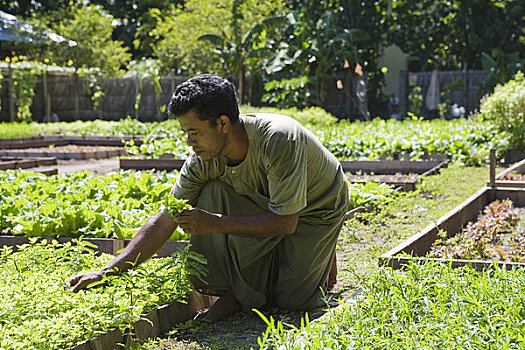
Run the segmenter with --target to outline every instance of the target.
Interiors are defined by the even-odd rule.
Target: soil
[[[103,175],[112,172],[119,172],[119,160],[118,156],[113,158],[103,159],[73,160],[75,159],[63,160],[59,160],[57,165],[42,167],[26,169],[23,171],[41,171],[51,169],[57,169],[59,174],[79,172],[86,170],[93,175]]]

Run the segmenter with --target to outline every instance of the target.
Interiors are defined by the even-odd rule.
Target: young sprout
[[[175,216],[185,210],[191,208],[191,205],[187,204],[187,200],[179,199],[170,194],[166,197],[164,201],[164,205],[168,212],[171,216]]]

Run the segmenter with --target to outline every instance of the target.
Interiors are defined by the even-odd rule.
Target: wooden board
[[[407,254],[424,260],[424,256],[429,252],[435,240],[439,238],[438,233],[442,231],[446,232],[447,238],[451,237],[460,232],[469,222],[476,221],[479,215],[487,205],[495,200],[510,199],[516,207],[525,207],[525,189],[517,188],[484,187],[446,214],[437,220],[435,224],[431,224],[415,235],[409,238],[394,248],[382,255],[379,259],[380,264],[399,269],[409,261],[408,257],[397,256],[400,254]],[[470,265],[478,270],[492,266],[494,262],[488,261],[468,261],[452,260],[454,266]],[[519,263],[510,263],[500,262],[499,265],[504,265],[508,268],[515,266],[525,267],[525,264]],[[437,261],[451,261],[442,259],[433,259]]]
[[[414,191],[419,181],[425,176],[433,175],[438,173],[440,169],[448,165],[449,159],[444,160],[428,161],[385,160],[375,161],[341,161],[344,172],[371,174],[379,175],[414,174],[419,174],[415,179],[405,179],[393,180],[386,176],[382,180],[380,176],[377,181],[400,189],[404,191]]]

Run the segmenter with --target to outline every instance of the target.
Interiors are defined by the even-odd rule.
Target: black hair
[[[216,125],[217,120],[220,116],[225,115],[229,118],[232,124],[237,123],[239,119],[238,96],[234,85],[228,80],[221,77],[208,74],[203,74],[191,78],[178,85],[173,93],[168,106],[168,112],[170,116],[175,118],[194,109],[200,120],[209,120],[212,126]]]

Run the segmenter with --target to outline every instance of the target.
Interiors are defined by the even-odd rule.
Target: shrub
[[[480,112],[483,118],[493,123],[498,129],[509,137],[509,148],[514,149],[525,149],[525,80],[522,72],[518,72],[513,79],[502,85],[498,85],[495,89],[493,94],[488,96],[483,99],[480,108]]]

